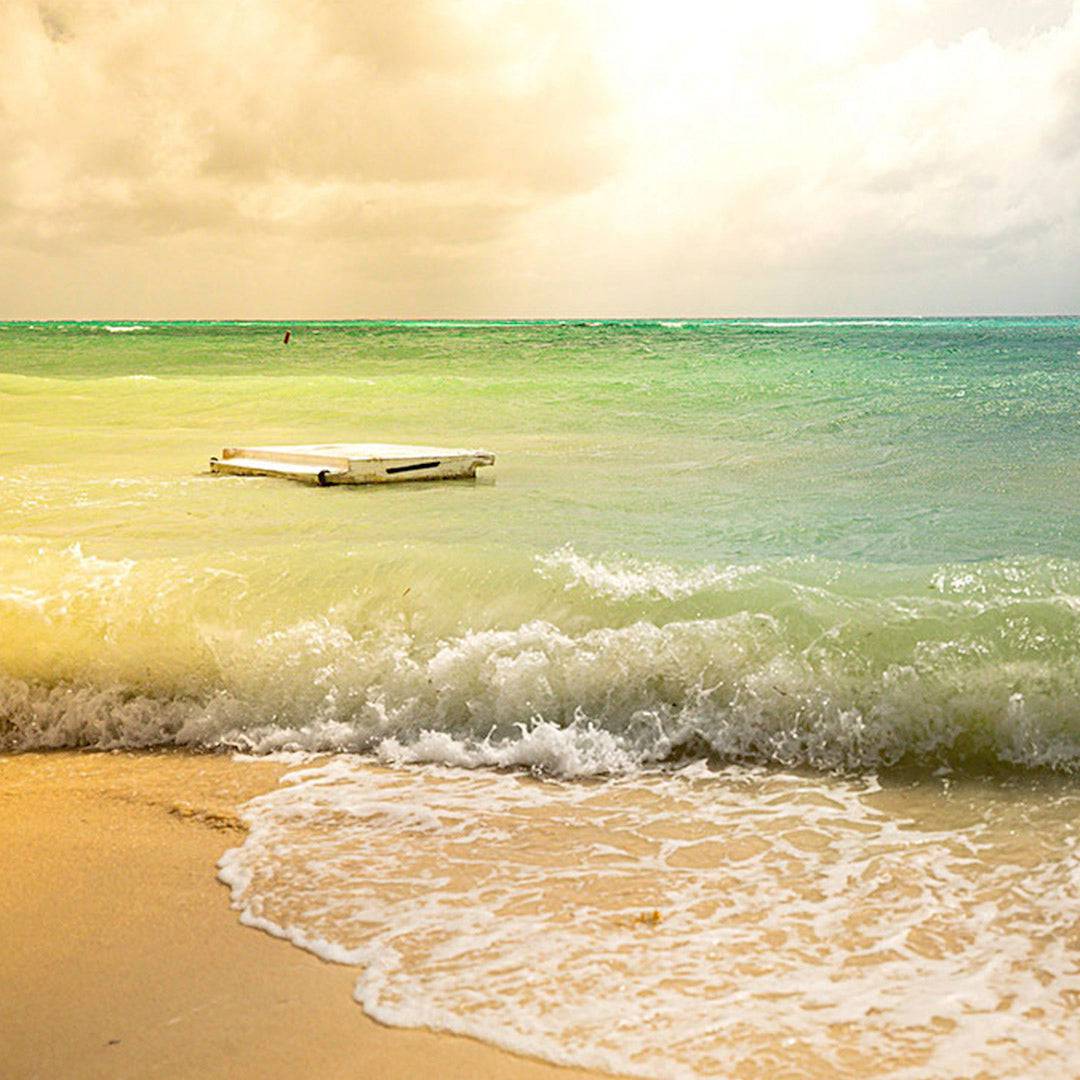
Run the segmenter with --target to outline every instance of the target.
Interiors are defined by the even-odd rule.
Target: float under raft
[[[495,456],[487,451],[375,443],[241,447],[224,448],[220,457],[210,458],[210,471],[221,474],[275,476],[327,486],[333,484],[366,484],[416,480],[441,480],[473,478],[478,467],[494,464]]]

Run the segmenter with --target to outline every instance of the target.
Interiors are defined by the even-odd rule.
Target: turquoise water
[[[357,971],[356,1001],[383,1023],[451,1030],[556,1061],[645,1077],[1062,1077],[1077,1059],[1080,985],[1078,800],[1080,745],[1080,319],[293,325],[293,344],[281,344],[285,324],[0,324],[0,749],[180,747],[297,753],[283,784],[242,808],[250,833],[219,865],[243,921]],[[318,441],[424,442],[491,449],[498,463],[471,481],[328,489],[271,479],[210,476],[206,463],[226,445]]]
[[[544,499],[542,515],[527,514],[530,533],[549,525],[539,543],[581,539],[662,558],[702,559],[813,555],[878,562],[927,561],[1080,553],[1077,407],[1080,400],[1080,321],[1060,319],[874,322],[764,322],[549,324],[293,324],[294,342],[285,350],[275,325],[157,324],[125,336],[92,324],[6,325],[0,367],[5,375],[82,381],[148,375],[171,381],[175,420],[201,428],[209,410],[245,432],[375,433],[388,439],[484,440],[514,447],[514,468],[532,475],[558,464],[558,474],[498,502],[498,511],[517,540],[523,497]],[[122,403],[157,402],[129,390]],[[62,422],[65,394],[51,390]],[[148,416],[139,432],[161,434]],[[214,432],[217,442],[239,433],[228,428]]]
[[[1070,769],[1080,757],[1080,320],[1067,319],[769,320],[567,323],[332,323],[4,324],[0,330],[2,630],[8,742],[168,742],[369,747],[441,730],[474,749],[477,738],[515,742],[517,725],[600,730],[632,759],[679,752],[857,767],[897,758],[977,757]],[[272,480],[209,477],[205,463],[227,443],[396,440],[485,447],[499,460],[475,482],[324,491]],[[62,693],[148,702],[136,726],[58,701]]]

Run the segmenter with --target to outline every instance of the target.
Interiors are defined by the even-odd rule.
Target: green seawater
[[[0,332],[0,738],[6,746],[175,744],[354,749],[591,773],[689,757],[861,769],[899,762],[1072,769],[1080,762],[1080,319],[777,320],[561,323],[3,323]],[[206,462],[226,445],[374,440],[485,448],[498,459],[474,481],[324,489],[272,479],[211,477]]]
[[[1062,1077],[1077,1059],[1080,754],[1080,319],[443,324],[290,324],[223,324],[0,324],[0,750],[168,747],[302,752],[279,787],[240,808],[250,832],[218,865],[244,921],[357,971],[355,1000],[380,1023],[450,1030],[553,1061],[644,1077]],[[211,476],[207,460],[228,445],[327,441],[417,442],[490,449],[498,461],[472,481],[327,488],[266,478]]]

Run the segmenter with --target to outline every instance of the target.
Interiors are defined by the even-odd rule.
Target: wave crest
[[[978,648],[916,648],[906,661],[874,665],[835,642],[794,649],[783,624],[772,616],[742,612],[725,618],[599,628],[575,635],[539,619],[510,630],[471,632],[427,647],[400,626],[359,636],[323,617],[219,650],[220,680],[199,692],[158,696],[129,686],[47,685],[8,677],[0,681],[0,739],[6,748],[194,745],[264,753],[283,750],[375,752],[388,761],[436,761],[475,766],[517,766],[564,776],[627,772],[642,765],[699,758],[843,770],[869,770],[902,763],[1053,768],[1072,772],[1080,765],[1080,663],[1037,655],[1005,661]]]
[[[1080,564],[1052,560],[889,571],[811,562],[686,569],[638,560],[586,558],[568,547],[496,572],[478,564],[449,577],[429,559],[361,564],[347,589],[338,575],[282,576],[279,563],[107,560],[73,547],[20,550],[0,592],[0,748],[197,746],[257,752],[356,750],[398,760],[523,767],[559,775],[618,773],[657,763],[707,759],[861,771],[900,763],[1080,769]]]
[[[565,579],[565,590],[584,589],[594,596],[621,601],[640,598],[649,599],[680,600],[708,589],[727,589],[743,584],[761,572],[762,567],[755,565],[706,566],[690,571],[666,564],[630,558],[603,561],[582,556],[570,545],[566,545],[536,558],[539,573],[552,580]]]

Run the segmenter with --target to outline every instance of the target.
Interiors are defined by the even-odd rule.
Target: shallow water
[[[699,765],[674,774],[639,774],[601,782],[536,781],[520,775],[438,767],[376,768],[346,756],[292,774],[282,788],[247,805],[251,836],[220,863],[245,922],[283,936],[325,958],[361,967],[355,996],[369,1014],[389,1024],[451,1030],[556,1061],[646,1077],[927,1076],[1059,1077],[1073,1074],[1080,1045],[1080,861],[1075,824],[1080,796],[1072,783],[1017,781],[991,788],[984,782],[829,778],[731,767],[714,774]]]
[[[0,324],[0,747],[166,746],[345,753],[321,773],[255,808],[270,845],[237,856],[261,884],[238,899],[297,936],[324,933],[332,949],[371,949],[408,926],[404,965],[376,993],[367,974],[364,1007],[395,1022],[442,1024],[553,1057],[660,1076],[821,1072],[1055,1074],[1075,1038],[1075,780],[1080,752],[1080,320],[831,320],[562,324],[294,324],[291,346],[268,324]],[[205,463],[225,445],[339,440],[483,446],[499,459],[474,482],[327,490],[268,479],[210,477]],[[555,961],[533,964],[537,985],[490,1002],[463,986],[461,971],[507,973],[550,938],[588,974],[576,985]],[[457,906],[491,920],[490,956],[423,927]],[[441,860],[456,858],[459,832],[481,853],[439,886],[425,915],[405,886]],[[610,844],[603,881],[619,894],[567,923],[567,889],[591,893],[593,844]],[[403,886],[397,893],[359,873],[366,858]],[[403,821],[366,812],[372,800],[411,808]],[[506,907],[525,891],[537,905],[516,923]],[[683,867],[684,852],[712,843],[717,858]],[[575,859],[547,867],[545,837]],[[473,770],[416,780],[428,763]],[[662,1036],[643,1042],[647,998]],[[635,1018],[630,1034],[603,1033],[613,1017]],[[554,778],[542,784],[498,771],[509,766]],[[744,859],[730,854],[755,835],[765,847]],[[471,825],[458,812],[471,800],[485,812]],[[530,851],[519,866],[500,843]]]
[[[1080,323],[1074,320],[802,322],[467,325],[337,324],[294,326],[294,344],[282,347],[277,327],[255,324],[5,324],[0,332],[3,441],[0,494],[0,633],[4,740],[11,746],[182,744],[371,749],[389,737],[414,748],[429,729],[450,735],[464,753],[513,760],[521,723],[608,734],[605,761],[580,762],[580,771],[683,755],[860,769],[899,759],[1072,768],[1080,758],[1080,426]],[[494,449],[499,464],[474,482],[326,491],[270,480],[209,477],[205,462],[227,442],[412,439]],[[573,736],[560,772],[589,749]]]

